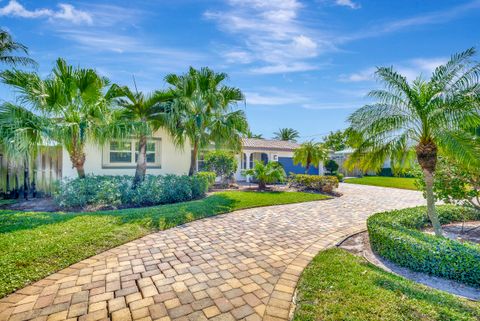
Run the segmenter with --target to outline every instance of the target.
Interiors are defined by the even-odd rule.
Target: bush
[[[327,193],[332,193],[334,189],[338,187],[339,183],[337,177],[333,176],[321,176],[315,175],[297,174],[290,177],[290,186],[294,187],[300,190],[310,190]]]
[[[336,173],[339,167],[338,163],[331,159],[326,161],[325,160],[324,165],[325,169],[331,174],[332,174]]]
[[[186,176],[168,175],[162,176],[146,175],[145,180],[134,189],[132,187],[132,176],[98,176],[90,175],[82,179],[77,178],[75,179],[62,181],[57,191],[54,195],[54,199],[61,208],[73,209],[77,208],[84,209],[92,207],[97,208],[112,208],[142,206],[150,206],[154,205],[181,202],[204,197],[209,185],[209,179],[204,175]]]
[[[204,159],[204,163],[205,167],[208,171],[215,172],[221,179],[222,184],[227,184],[227,181],[232,178],[237,169],[237,161],[234,154],[229,151],[216,150],[218,151],[210,151],[205,154]]]
[[[344,175],[341,173],[336,173],[335,176],[338,180],[339,182],[343,182],[344,178]]]
[[[372,249],[380,255],[402,266],[418,271],[441,277],[455,280],[480,287],[480,246],[467,242],[463,243],[456,241],[423,233],[420,229],[430,226],[430,222],[426,214],[426,207],[416,207],[407,209],[378,213],[370,217],[367,222],[369,236]],[[458,206],[445,205],[436,207],[441,224],[447,224],[453,222],[467,220],[480,220],[480,212],[472,209]]]
[[[195,174],[199,177],[202,177],[206,179],[208,183],[208,188],[210,189],[215,183],[215,179],[216,181],[217,174],[214,172],[200,171],[202,172],[197,172],[197,174]]]

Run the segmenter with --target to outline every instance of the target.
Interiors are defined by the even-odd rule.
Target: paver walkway
[[[384,210],[420,205],[425,203],[420,193],[413,191],[356,185],[343,184],[339,190],[345,195],[331,200],[244,210],[198,221],[143,237],[80,262],[0,300],[0,320],[98,320],[102,319],[121,320],[263,320],[287,320],[295,287],[301,272],[318,251],[365,227],[365,219],[372,213]]]

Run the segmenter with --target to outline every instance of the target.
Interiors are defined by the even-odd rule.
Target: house
[[[372,175],[381,174],[379,175],[386,176],[391,176],[392,173],[391,168],[390,159],[385,160],[380,173],[376,173],[375,171],[369,171],[365,173],[358,169],[357,168],[353,169],[347,169],[344,164],[348,157],[353,153],[353,149],[344,149],[346,150],[337,151],[330,153],[330,159],[334,160],[339,166],[338,171],[347,177],[362,176],[365,174]]]
[[[261,139],[249,138],[245,138],[242,142],[242,151],[238,157],[239,162],[235,176],[237,181],[248,181],[248,177],[246,177],[241,173],[245,170],[253,167],[255,161],[260,161],[264,162],[277,161],[282,164],[286,173],[305,174],[305,168],[299,165],[293,165],[293,157],[294,151],[301,145],[296,143],[288,141]],[[312,163],[308,173],[312,175],[323,175],[323,164],[315,164],[320,166],[315,167]]]

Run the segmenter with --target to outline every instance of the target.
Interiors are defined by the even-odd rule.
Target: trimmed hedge
[[[58,190],[54,195],[54,199],[59,206],[66,209],[97,209],[104,208],[108,209],[143,206],[151,206],[155,205],[182,202],[200,198],[205,196],[209,186],[209,175],[182,176],[172,175],[146,175],[144,181],[135,188],[132,188],[133,176],[101,176],[89,175],[82,179],[77,178],[60,182]]]
[[[327,193],[332,193],[335,188],[338,188],[339,184],[338,178],[334,176],[325,176],[313,175],[301,174],[298,174],[290,176],[289,181],[290,185],[298,189],[303,190],[310,190]]]
[[[422,232],[421,229],[431,225],[426,213],[426,207],[416,207],[400,210],[378,213],[370,217],[367,221],[368,232],[372,249],[381,256],[395,263],[408,268],[433,275],[458,281],[480,287],[480,246],[469,242],[463,243],[443,237],[438,237]],[[437,210],[441,224],[469,220],[480,220],[480,212],[469,208],[449,205],[437,206]]]

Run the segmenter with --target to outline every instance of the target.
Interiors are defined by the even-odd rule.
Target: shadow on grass
[[[115,219],[119,224],[130,223],[135,223],[153,230],[163,230],[198,219],[215,215],[222,213],[229,212],[235,209],[239,201],[222,194],[214,194],[203,199],[186,202],[148,207],[123,209],[92,212],[23,212],[7,210],[0,211],[0,233],[8,233],[23,230],[27,230],[46,225],[61,223],[80,217],[88,217],[109,216]]]

